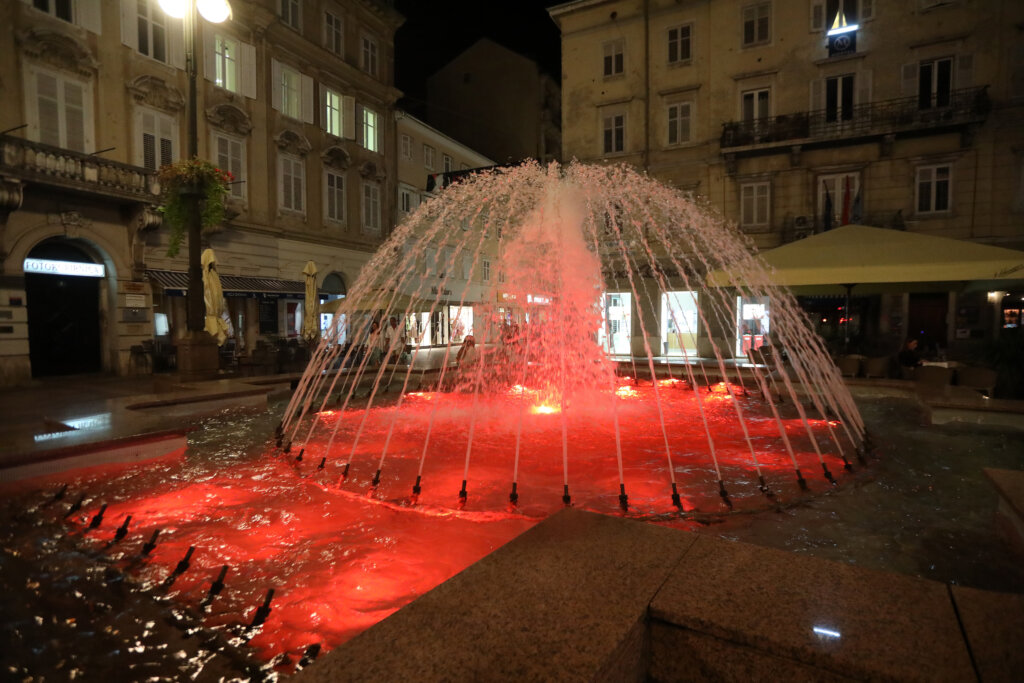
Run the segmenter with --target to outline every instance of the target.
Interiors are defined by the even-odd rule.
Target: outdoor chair
[[[861,369],[862,357],[858,355],[848,355],[839,357],[836,364],[840,371],[840,374],[844,377],[855,377],[860,373]]]
[[[954,372],[952,368],[947,368],[939,366],[932,366],[925,365],[915,368],[914,375],[914,380],[918,385],[934,387],[944,387],[951,384]]]
[[[958,385],[972,389],[978,390],[986,396],[991,398],[998,380],[998,373],[994,370],[987,368],[971,366],[963,366],[956,369],[956,380]]]
[[[863,361],[863,373],[866,378],[888,378],[891,364],[891,358],[887,356],[882,357],[876,357],[868,358]]]

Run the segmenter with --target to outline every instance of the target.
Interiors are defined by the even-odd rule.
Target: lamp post
[[[197,46],[197,13],[211,23],[220,23],[231,17],[231,7],[228,0],[158,0],[161,8],[167,16],[183,19],[186,61],[186,70],[188,78],[187,115],[187,157],[192,160],[198,156]],[[201,250],[201,216],[199,204],[202,198],[201,190],[193,187],[189,191],[190,201],[187,231],[188,253],[187,330],[192,334],[203,331],[205,327],[205,309],[202,279]]]

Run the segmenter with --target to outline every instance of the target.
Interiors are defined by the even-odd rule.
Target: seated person
[[[478,359],[478,351],[475,344],[475,339],[473,335],[467,335],[464,339],[461,347],[456,356],[456,360],[460,370],[464,371],[474,366]]]
[[[921,357],[917,350],[919,342],[916,338],[911,338],[906,341],[903,349],[898,353],[898,360],[901,368],[911,369],[919,366],[923,363]]]

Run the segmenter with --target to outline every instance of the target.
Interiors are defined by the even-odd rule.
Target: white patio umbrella
[[[315,263],[310,259],[302,270],[305,276],[305,295],[302,337],[312,344],[319,336],[320,332],[319,320],[320,316],[320,310],[316,279],[317,269]]]
[[[205,330],[217,340],[218,346],[223,345],[228,335],[228,326],[223,316],[224,312],[224,298],[219,276],[216,270],[216,258],[212,249],[207,248],[203,253],[201,258],[203,278],[205,311]]]

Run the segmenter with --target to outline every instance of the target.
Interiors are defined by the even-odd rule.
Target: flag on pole
[[[851,221],[856,224],[861,223],[863,215],[862,210],[861,189],[859,187],[855,196],[851,210]]]
[[[834,217],[833,202],[826,183],[823,179],[823,185],[825,192],[823,219],[822,225],[824,231],[832,230]]]
[[[844,176],[844,191],[843,204],[840,225],[845,225],[850,223],[850,211],[851,205],[850,184],[850,180],[849,176]]]

